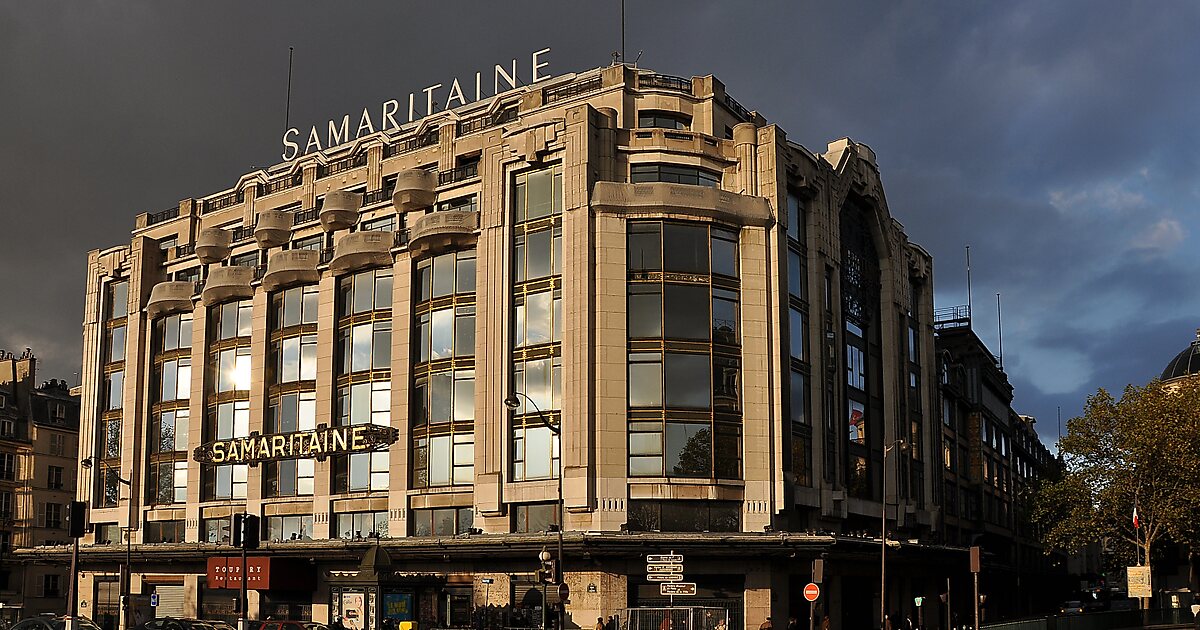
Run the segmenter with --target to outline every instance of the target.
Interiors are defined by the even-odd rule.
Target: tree
[[[1168,383],[1155,381],[1143,387],[1128,385],[1119,401],[1102,388],[1088,398],[1083,415],[1068,422],[1068,432],[1057,445],[1064,467],[1061,479],[1044,480],[1035,500],[1034,515],[1043,528],[1046,547],[1075,552],[1090,543],[1102,543],[1118,554],[1125,552],[1132,562],[1135,555],[1148,563],[1155,542],[1169,540],[1195,548],[1200,539],[1200,453],[1200,378]],[[1135,504],[1140,528],[1134,528],[1133,517]]]

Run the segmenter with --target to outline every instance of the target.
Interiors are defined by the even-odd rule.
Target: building
[[[22,617],[64,610],[69,582],[67,573],[62,566],[26,562],[15,556],[14,549],[61,544],[67,539],[66,521],[68,505],[76,493],[77,442],[79,426],[79,397],[70,392],[65,382],[55,379],[36,385],[36,356],[27,348],[20,356],[0,350],[0,620],[12,622]]]
[[[1016,413],[1012,408],[1013,390],[1003,367],[972,328],[968,306],[939,309],[935,315],[936,345],[939,359],[942,472],[942,538],[946,543],[963,546],[979,545],[986,554],[980,591],[988,596],[990,609],[1017,617],[1051,611],[1072,592],[1066,577],[1066,557],[1060,554],[1046,555],[1036,524],[1030,518],[1031,502],[1039,480],[1056,477],[1062,464],[1052,455],[1036,433],[1034,418]],[[967,597],[959,614],[968,614],[971,597]]]
[[[826,559],[821,609],[838,629],[879,623],[881,503],[891,538],[886,610],[915,616],[914,595],[936,599],[949,572],[966,574],[965,550],[941,542],[937,363],[934,346],[931,257],[909,239],[888,209],[874,152],[843,138],[814,154],[738,103],[713,76],[682,78],[616,65],[548,79],[247,174],[227,190],[137,218],[131,242],[89,254],[85,319],[83,482],[78,496],[90,503],[94,532],[82,541],[81,611],[109,625],[119,616],[123,565],[132,564],[129,592],[158,595],[158,613],[233,618],[240,567],[229,544],[232,514],[246,511],[262,517],[264,545],[249,561],[250,613],[327,620],[338,615],[353,627],[371,630],[391,618],[445,626],[540,625],[544,599],[535,580],[539,553],[563,545],[570,625],[669,600],[646,574],[646,554],[681,554],[694,605],[726,607],[736,628],[810,613],[801,595],[816,558]]]

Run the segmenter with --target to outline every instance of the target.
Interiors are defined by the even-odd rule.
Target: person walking
[[[759,626],[759,630],[773,630],[772,619],[769,615],[764,622]]]

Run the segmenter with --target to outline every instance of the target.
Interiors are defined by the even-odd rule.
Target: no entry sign
[[[817,584],[809,582],[805,587],[803,593],[806,600],[810,602],[814,602],[819,598],[820,592],[820,588]]]

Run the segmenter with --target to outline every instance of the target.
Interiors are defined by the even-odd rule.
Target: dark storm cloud
[[[1197,318],[1197,272],[1189,254],[1197,232],[1197,127],[1192,120],[1198,89],[1192,73],[1200,42],[1193,34],[1200,8],[1185,3],[1075,2],[654,3],[627,1],[627,52],[644,66],[675,75],[716,74],[737,99],[787,130],[790,138],[820,153],[828,141],[847,134],[877,150],[892,213],[935,258],[938,307],[966,301],[963,245],[972,245],[977,330],[996,349],[994,293],[1004,294],[1005,353],[1020,411],[1051,420],[1058,406],[1073,416],[1097,385],[1114,389],[1152,377],[1191,337]],[[288,45],[297,47],[290,124],[301,129],[369,107],[375,116],[380,103],[517,57],[525,81],[531,51],[550,45],[550,73],[559,74],[607,64],[620,44],[616,0],[594,3],[533,2],[381,3],[7,3],[0,6],[0,186],[0,229],[5,236],[0,258],[0,348],[32,347],[44,360],[43,376],[70,377],[78,371],[85,254],[89,250],[127,242],[134,215],[228,188],[241,174],[279,160]]]

